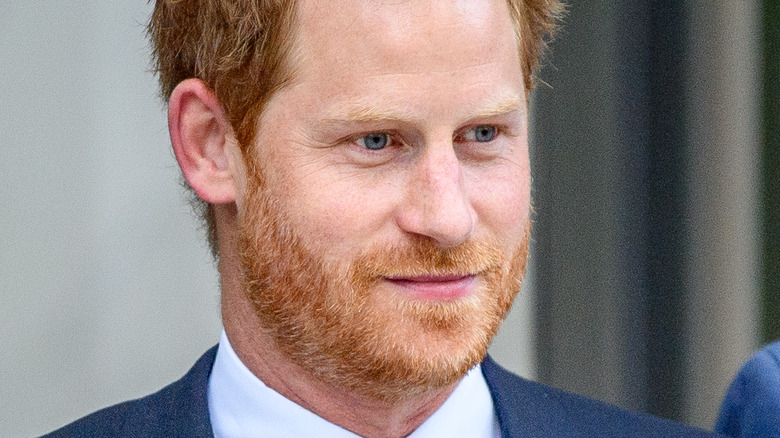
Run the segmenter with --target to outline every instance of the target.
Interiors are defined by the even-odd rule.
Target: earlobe
[[[187,79],[179,84],[174,90],[169,101],[168,118],[171,141],[176,158],[186,180],[199,197],[208,203],[222,204],[236,201],[236,182],[235,167],[231,164],[232,153],[231,149],[235,142],[229,120],[215,94],[200,79]]]

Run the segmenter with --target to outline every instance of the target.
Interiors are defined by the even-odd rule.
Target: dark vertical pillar
[[[647,249],[650,241],[649,220],[651,201],[647,194],[647,189],[650,179],[651,163],[648,148],[652,133],[650,87],[651,70],[650,66],[652,46],[648,43],[651,32],[651,18],[648,3],[641,1],[619,2],[617,28],[617,58],[613,67],[618,91],[615,120],[618,137],[619,164],[616,170],[619,183],[613,190],[619,195],[615,219],[620,231],[620,241],[615,273],[622,277],[620,293],[624,298],[624,306],[620,309],[623,333],[627,338],[624,343],[626,386],[625,391],[634,392],[632,409],[648,411],[648,377],[649,367],[647,346],[648,342],[648,277],[646,267]]]
[[[646,262],[647,274],[648,380],[649,412],[668,418],[680,418],[684,393],[685,357],[685,250],[686,246],[685,207],[686,132],[685,125],[685,3],[673,0],[654,1],[650,13],[651,32],[649,36],[650,52],[649,72],[650,132],[648,148],[650,160],[650,167],[647,191],[649,206],[647,237],[648,241]]]
[[[763,278],[761,308],[762,341],[767,342],[780,338],[780,3],[776,0],[763,0],[763,102],[762,193],[764,238],[763,247]]]

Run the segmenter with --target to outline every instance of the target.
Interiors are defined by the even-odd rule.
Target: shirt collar
[[[240,361],[223,330],[212,372],[209,379],[207,395],[210,418],[215,438],[299,437],[326,436],[332,438],[355,438],[359,436],[314,414],[268,387]],[[426,438],[446,436],[465,436],[479,438],[500,438],[500,430],[489,389],[479,366],[468,373],[441,407],[408,437],[411,438]]]

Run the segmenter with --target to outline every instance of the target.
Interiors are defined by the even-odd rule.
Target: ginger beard
[[[308,239],[315,237],[299,235],[285,216],[285,200],[266,189],[258,166],[250,166],[244,209],[239,220],[240,233],[239,250],[243,272],[243,288],[260,321],[261,328],[273,341],[280,352],[318,381],[375,399],[390,402],[453,385],[483,359],[491,342],[520,288],[525,269],[530,231],[530,220],[526,223],[524,236],[508,256],[496,242],[470,240],[455,248],[440,249],[429,238],[413,235],[405,246],[375,246],[350,259],[330,264]],[[388,285],[382,278],[431,274],[478,274],[480,285],[472,296],[450,301],[432,301],[414,300]]]

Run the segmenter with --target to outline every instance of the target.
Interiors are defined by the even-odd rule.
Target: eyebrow
[[[329,123],[360,123],[383,122],[399,122],[408,121],[414,118],[412,115],[404,111],[392,110],[386,110],[370,106],[353,105],[346,107],[332,116],[322,121]],[[516,94],[512,93],[493,100],[488,102],[467,117],[469,119],[479,119],[506,114],[514,111],[518,109],[524,101]]]
[[[525,101],[525,99],[513,93],[508,96],[503,96],[500,98],[490,102],[484,107],[477,111],[477,113],[471,118],[483,118],[506,114],[514,111],[520,108]]]

